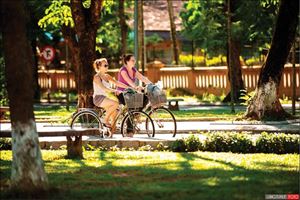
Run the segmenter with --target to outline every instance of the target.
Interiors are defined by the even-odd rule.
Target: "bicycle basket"
[[[124,97],[125,103],[129,109],[133,109],[142,108],[143,106],[143,94],[141,93],[123,93]]]
[[[163,104],[167,102],[166,94],[165,91],[163,91],[159,89],[156,89],[150,92],[149,90],[148,95],[148,97],[150,102],[152,106],[161,106],[159,105]]]

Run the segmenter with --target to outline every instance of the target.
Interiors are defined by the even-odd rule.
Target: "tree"
[[[126,16],[124,11],[124,7],[125,5],[124,0],[119,0],[119,17],[121,33],[121,47],[120,54],[123,55],[126,53],[126,47],[127,49],[126,41],[128,28],[126,22]]]
[[[7,82],[7,88],[9,101],[10,113],[12,128],[12,150],[13,154],[11,179],[12,183],[12,188],[24,192],[35,192],[47,189],[48,185],[47,177],[44,169],[44,165],[41,154],[35,120],[34,121],[33,104],[33,76],[32,72],[33,68],[33,57],[30,44],[27,35],[28,13],[26,13],[25,3],[24,0],[16,1],[3,0],[1,3],[1,13],[2,11],[1,25],[3,37],[4,54],[5,62],[5,74]]]
[[[264,1],[249,1],[231,0],[231,30],[232,35],[231,44],[231,50],[232,54],[231,59],[231,63],[234,71],[236,72],[232,78],[234,84],[231,84],[234,91],[234,100],[235,102],[239,101],[240,92],[244,87],[242,79],[240,56],[243,55],[252,53],[248,51],[242,46],[251,44],[253,47],[264,47],[270,36],[272,28],[270,24],[274,17],[273,16],[276,10],[276,0]],[[228,44],[226,43],[227,39],[226,14],[227,9],[226,4],[227,0],[220,0],[208,1],[202,0],[198,1],[190,0],[185,4],[185,10],[180,14],[183,21],[183,34],[187,37],[195,42],[195,46],[204,49],[207,53],[208,56],[223,54],[227,53]],[[230,100],[230,96],[228,93],[226,100]]]
[[[92,0],[88,1],[74,0],[57,0],[53,2],[45,12],[48,15],[39,21],[40,26],[55,25],[56,27],[60,27],[64,37],[70,49],[72,56],[72,64],[73,64],[76,77],[78,96],[78,108],[90,108],[94,106],[92,101],[93,87],[92,83],[94,70],[93,72],[92,64],[96,57],[96,40],[97,32],[100,21],[100,16],[103,0]],[[69,143],[68,156],[71,157],[83,157],[80,145],[82,140],[82,136],[76,136],[73,142],[71,136],[67,138]]]
[[[259,120],[271,117],[277,119],[281,119],[285,118],[290,115],[285,112],[281,105],[279,101],[278,94],[278,90],[285,63],[286,61],[293,43],[296,33],[297,26],[299,22],[298,13],[299,15],[299,1],[281,0],[277,19],[271,45],[266,61],[263,65],[261,70],[259,80],[255,92],[255,94],[251,100],[246,112],[245,117]]]
[[[173,58],[175,62],[176,65],[178,65],[179,61],[179,53],[177,41],[176,34],[176,27],[174,22],[174,18],[173,7],[172,0],[167,0],[168,8],[169,17],[170,21],[170,33],[172,42],[173,52]]]
[[[144,39],[145,41],[144,32],[144,24],[143,7],[143,0],[139,1],[141,2],[138,2],[138,53],[139,57],[138,59],[140,62],[142,70],[142,74],[144,74],[145,68],[145,44]]]

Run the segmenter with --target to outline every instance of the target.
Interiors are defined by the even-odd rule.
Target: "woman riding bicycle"
[[[107,75],[108,67],[108,63],[106,58],[101,58],[94,61],[93,66],[96,73],[93,78],[93,87],[94,91],[93,98],[93,102],[97,107],[101,107],[105,109],[106,111],[106,115],[104,118],[104,123],[107,127],[111,128],[111,137],[114,132],[116,128],[115,125],[112,128],[112,124],[114,124],[117,113],[117,110],[119,105],[118,101],[114,100],[113,98],[109,97],[109,93],[115,93],[116,95],[120,94],[120,91],[111,88],[110,83],[116,84],[115,85],[119,88],[125,89],[130,87],[129,86],[125,84],[115,80],[108,74]]]
[[[118,75],[118,81],[126,85],[135,89],[136,90],[141,91],[142,89],[142,87],[137,85],[136,81],[139,80],[144,83],[148,84],[152,83],[148,78],[144,76],[134,67],[136,61],[133,54],[128,54],[123,56],[123,61],[124,65],[120,68]],[[124,98],[122,94],[118,94],[117,96],[119,100],[120,103],[125,104]],[[122,91],[126,90],[123,88],[125,87],[117,87],[117,90]],[[144,96],[144,105],[148,104],[147,103],[147,98],[148,97]]]
[[[138,91],[142,91],[142,87],[137,85],[137,80],[139,80],[144,83],[148,84],[152,83],[151,82],[148,78],[144,76],[134,67],[136,61],[134,55],[130,54],[128,54],[123,56],[123,64],[124,64],[120,69],[118,75],[118,81],[128,86],[133,88]],[[133,135],[131,131],[132,127],[132,125],[130,121],[128,121],[127,124],[127,128],[128,136],[131,137]],[[125,105],[125,101],[124,97],[122,93],[121,93],[117,95],[118,98],[120,103]],[[143,100],[143,106],[145,106],[148,102],[148,98],[144,95]],[[125,89],[121,87],[117,87],[117,90],[123,92]]]

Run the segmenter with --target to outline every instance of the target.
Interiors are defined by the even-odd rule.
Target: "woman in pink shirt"
[[[124,84],[137,90],[141,90],[143,88],[142,87],[137,85],[137,80],[138,80],[144,83],[148,84],[152,83],[148,78],[144,76],[134,67],[136,61],[134,55],[130,54],[128,54],[123,56],[123,61],[124,65],[120,68],[118,75],[118,81]],[[124,98],[122,94],[117,95],[117,96],[120,102],[120,103],[125,104]],[[124,88],[118,87],[117,90],[122,91],[124,91]],[[144,102],[147,102],[147,100],[144,96]]]
[[[124,65],[120,68],[118,75],[118,81],[124,84],[137,90],[141,91],[142,87],[137,85],[137,80],[139,80],[144,83],[149,84],[151,83],[151,81],[140,73],[134,66],[136,61],[133,55],[132,54],[128,54],[123,56],[123,61]],[[127,124],[127,136],[132,137],[133,135],[133,129],[132,125],[128,119]],[[116,96],[118,97],[120,103],[125,105],[125,102],[124,97],[122,93]],[[148,98],[144,95],[144,99],[143,103],[144,107],[148,102]],[[116,89],[119,91],[123,91],[126,89],[119,87]]]

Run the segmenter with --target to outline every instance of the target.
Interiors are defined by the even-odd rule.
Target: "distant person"
[[[108,67],[108,63],[106,58],[101,58],[94,61],[93,66],[96,73],[93,78],[93,91],[94,89],[93,98],[93,102],[97,107],[101,107],[105,109],[106,110],[106,114],[104,119],[104,123],[107,127],[111,128],[111,133],[113,134],[116,128],[115,125],[112,128],[112,124],[114,124],[116,117],[119,104],[118,101],[114,100],[113,98],[109,97],[109,94],[112,93],[118,94],[121,92],[118,90],[113,89],[110,85],[110,83],[112,83],[119,87],[123,89],[128,88],[128,86],[115,80],[108,73],[107,75]]]

